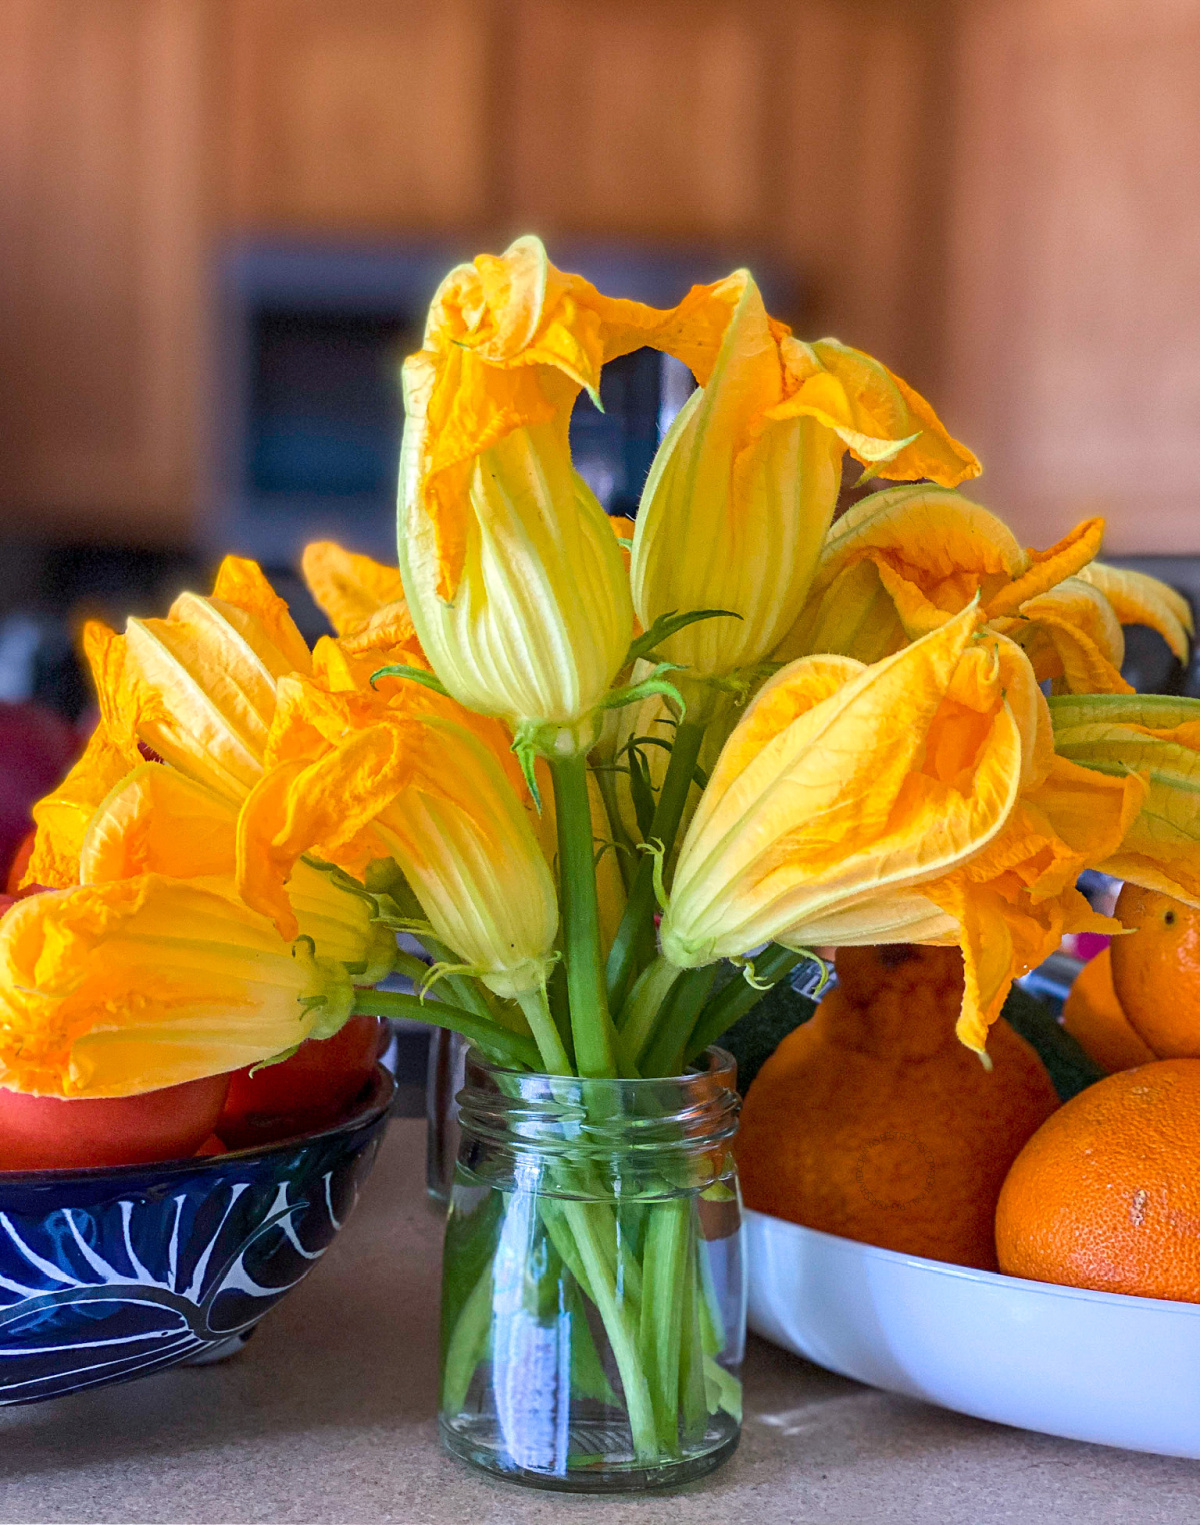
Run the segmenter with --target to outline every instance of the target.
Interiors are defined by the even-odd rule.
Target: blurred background
[[[743,262],[756,270],[772,308],[808,338],[830,333],[876,354],[923,391],[987,467],[971,494],[1007,517],[1027,544],[1048,545],[1084,513],[1108,516],[1108,555],[1200,590],[1200,8],[1182,0],[833,0],[0,0],[0,701],[41,700],[74,723],[89,703],[72,648],[80,617],[162,612],[183,585],[200,586],[223,548],[258,556],[313,635],[321,627],[292,570],[304,539],[323,533],[390,560],[398,415],[395,362],[418,341],[424,305],[448,264],[527,230],[542,233],[555,260],[609,289],[663,303]],[[690,388],[687,374],[643,351],[607,375],[604,416],[582,404],[573,430],[580,466],[612,511],[633,503],[660,433]],[[1148,633],[1133,632],[1128,669],[1142,687],[1200,688]]]

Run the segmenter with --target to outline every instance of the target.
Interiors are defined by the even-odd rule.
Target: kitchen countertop
[[[720,1525],[752,1519],[755,1525],[875,1525],[997,1525],[1001,1522],[1136,1522],[1140,1525],[1200,1521],[1200,1467],[1188,1461],[1116,1451],[1000,1427],[862,1387],[752,1338],[746,1366],[746,1423],[740,1450],[719,1473],[678,1493],[603,1499],[535,1492],[478,1476],[439,1450],[435,1422],[440,1215],[425,1199],[423,1123],[397,1119],[352,1220],[308,1280],[269,1315],[244,1352],[224,1365],[170,1371],[131,1384],[0,1412],[0,1521],[20,1525],[36,1522],[346,1522],[394,1521],[406,1525],[559,1525],[584,1518],[599,1525]]]

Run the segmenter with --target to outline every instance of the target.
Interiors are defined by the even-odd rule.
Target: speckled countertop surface
[[[268,1317],[244,1353],[226,1365],[168,1372],[128,1385],[0,1413],[0,1521],[23,1525],[33,1522],[400,1522],[404,1525],[556,1525],[586,1519],[600,1525],[699,1525],[899,1522],[903,1525],[1054,1525],[1200,1522],[1200,1464],[1083,1445],[995,1426],[867,1389],[752,1339],[746,1373],[747,1420],[741,1449],[722,1471],[681,1493],[601,1500],[533,1492],[479,1477],[439,1451],[434,1420],[440,1220],[423,1195],[423,1124],[397,1119],[353,1220],[309,1280]]]

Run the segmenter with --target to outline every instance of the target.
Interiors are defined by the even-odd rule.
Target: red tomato
[[[306,1041],[290,1059],[260,1070],[252,1076],[248,1068],[233,1073],[225,1108],[216,1126],[216,1133],[230,1148],[236,1149],[315,1131],[336,1122],[370,1079],[377,1059],[384,1024],[380,1018],[355,1015],[331,1039]]]
[[[126,1098],[68,1099],[32,1096],[0,1089],[0,1170],[25,1170],[132,1164],[190,1157],[213,1131],[228,1089],[229,1075],[218,1075]]]

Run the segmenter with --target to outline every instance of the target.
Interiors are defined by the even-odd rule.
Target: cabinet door
[[[951,259],[954,303],[951,350],[953,417],[987,465],[978,495],[1007,516],[1030,544],[1047,545],[1086,513],[1106,515],[1108,551],[1127,553],[1200,553],[1200,9],[1172,0],[1117,6],[1103,0],[979,0],[964,12],[961,78],[961,147]]]
[[[811,332],[829,332],[878,352],[919,385],[929,381],[937,339],[930,287],[940,273],[942,149],[947,130],[936,76],[948,47],[944,0],[718,0],[513,0],[503,41],[510,58],[500,73],[510,94],[502,161],[516,226],[533,226],[547,233],[699,243],[725,252],[731,261],[769,259],[778,275],[802,294],[802,309],[787,313]]]
[[[489,104],[487,69],[491,6],[484,0],[257,0],[230,0],[223,10],[231,141],[227,217],[234,227],[343,232],[448,230],[479,219],[487,196],[486,114]]]
[[[202,201],[200,74],[205,57],[205,13],[199,0],[7,0],[0,9],[0,411],[0,524],[7,534],[82,534],[162,543],[185,537],[193,492]]]
[[[514,210],[521,221],[540,228],[585,235],[753,240],[763,232],[769,169],[765,155],[772,5],[749,5],[732,0],[607,0],[585,5],[571,0],[517,0],[510,11],[508,81],[507,173]]]

